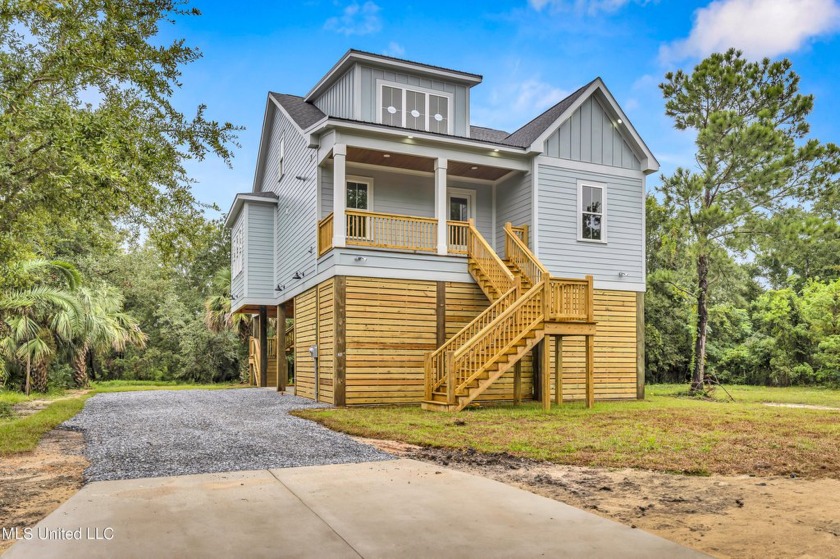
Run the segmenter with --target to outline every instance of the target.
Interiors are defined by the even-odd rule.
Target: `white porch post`
[[[333,186],[334,190],[333,195],[333,247],[342,247],[346,246],[346,144],[335,144],[333,148],[334,165],[333,170]]]
[[[448,162],[446,158],[437,158],[435,162],[435,216],[437,219],[437,253],[445,256],[448,252],[448,242],[447,237],[448,233],[447,220],[447,166]]]

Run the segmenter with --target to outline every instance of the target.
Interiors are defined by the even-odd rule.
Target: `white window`
[[[278,150],[278,182],[282,179],[284,172],[285,143],[284,135],[281,135]]]
[[[410,129],[440,133],[451,133],[451,117],[452,95],[447,93],[415,87],[407,88],[399,84],[378,80],[379,90],[378,117],[380,123],[394,126],[398,126]]]
[[[578,215],[578,239],[583,241],[606,242],[606,186],[580,183],[578,189],[579,210]]]
[[[448,200],[449,212],[448,219],[452,221],[466,221],[471,218],[475,218],[474,201],[474,191],[454,188],[448,188]]]
[[[234,278],[238,276],[243,271],[244,253],[244,230],[243,223],[241,220],[235,227],[232,233],[231,242],[231,277]]]

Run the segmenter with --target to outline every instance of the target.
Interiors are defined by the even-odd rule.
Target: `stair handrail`
[[[547,292],[546,288],[547,282],[543,281],[535,285],[520,297],[497,317],[458,349],[454,353],[452,361],[454,373],[447,372],[447,376],[453,375],[458,383],[454,393],[459,394],[485,370],[524,336],[545,320],[545,299]],[[473,368],[468,367],[472,357]],[[531,309],[525,309],[526,305],[531,305]],[[516,317],[521,310],[523,316]]]
[[[519,278],[515,278],[514,286],[505,293],[449,339],[433,352],[427,352],[425,366],[426,390],[426,400],[431,399],[432,392],[443,384],[446,380],[445,371],[446,352],[453,352],[467,342],[486,326],[491,323],[512,304],[516,301],[519,296],[521,289]]]
[[[472,258],[500,295],[504,294],[514,286],[515,277],[495,251],[478,230],[473,219],[468,219],[468,242],[467,251],[468,257]]]
[[[522,272],[530,281],[534,285],[550,277],[550,273],[528,247],[519,237],[514,230],[511,223],[507,222],[504,227],[505,235],[505,250],[506,258],[519,268]]]

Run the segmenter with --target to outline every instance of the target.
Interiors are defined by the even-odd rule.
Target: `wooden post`
[[[532,364],[532,377],[533,399],[537,401],[542,401],[542,390],[543,384],[540,379],[542,374],[541,367],[542,362],[541,355],[542,344],[535,344],[531,350]]]
[[[543,337],[541,355],[542,361],[541,366],[542,398],[543,408],[546,412],[551,409],[551,376],[550,357],[551,353],[550,348],[550,336],[547,335]]]
[[[268,325],[267,310],[267,306],[260,306],[259,311],[259,363],[260,369],[259,374],[261,387],[267,387],[267,368],[268,370],[267,337]]]
[[[645,293],[639,292],[636,297],[636,347],[637,363],[636,367],[637,371],[637,399],[643,400],[645,396],[645,315],[644,311],[645,305]]]
[[[432,374],[432,352],[426,352],[424,358],[424,376],[425,398],[426,401],[432,401],[432,385],[433,383],[431,374]]]
[[[286,314],[284,304],[277,305],[276,332],[277,339],[276,346],[276,357],[277,391],[285,391],[288,377],[288,362],[286,358]]]
[[[591,409],[594,405],[594,336],[588,335],[586,338],[586,407]]]
[[[455,399],[456,377],[454,367],[454,351],[445,352],[446,373],[447,395],[447,403],[451,405],[455,404]]]
[[[441,347],[445,342],[447,338],[446,333],[446,282],[442,281],[436,281],[436,341],[437,347]]]
[[[563,346],[562,341],[562,336],[555,336],[555,403],[559,405],[563,403],[563,384],[562,349]]]
[[[514,368],[514,392],[513,399],[515,405],[519,405],[521,403],[522,381],[522,368],[521,359],[515,363]]]
[[[594,322],[594,279],[592,275],[586,276],[587,284],[587,322]]]
[[[334,288],[334,321],[335,325],[334,336],[335,359],[334,364],[334,406],[346,406],[346,290],[346,276],[336,276]]]

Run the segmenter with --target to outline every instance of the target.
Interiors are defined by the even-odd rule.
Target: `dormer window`
[[[407,87],[400,84],[378,80],[379,90],[379,122],[383,124],[417,130],[448,134],[451,133],[451,121],[450,112],[452,104],[452,94],[416,87]]]

